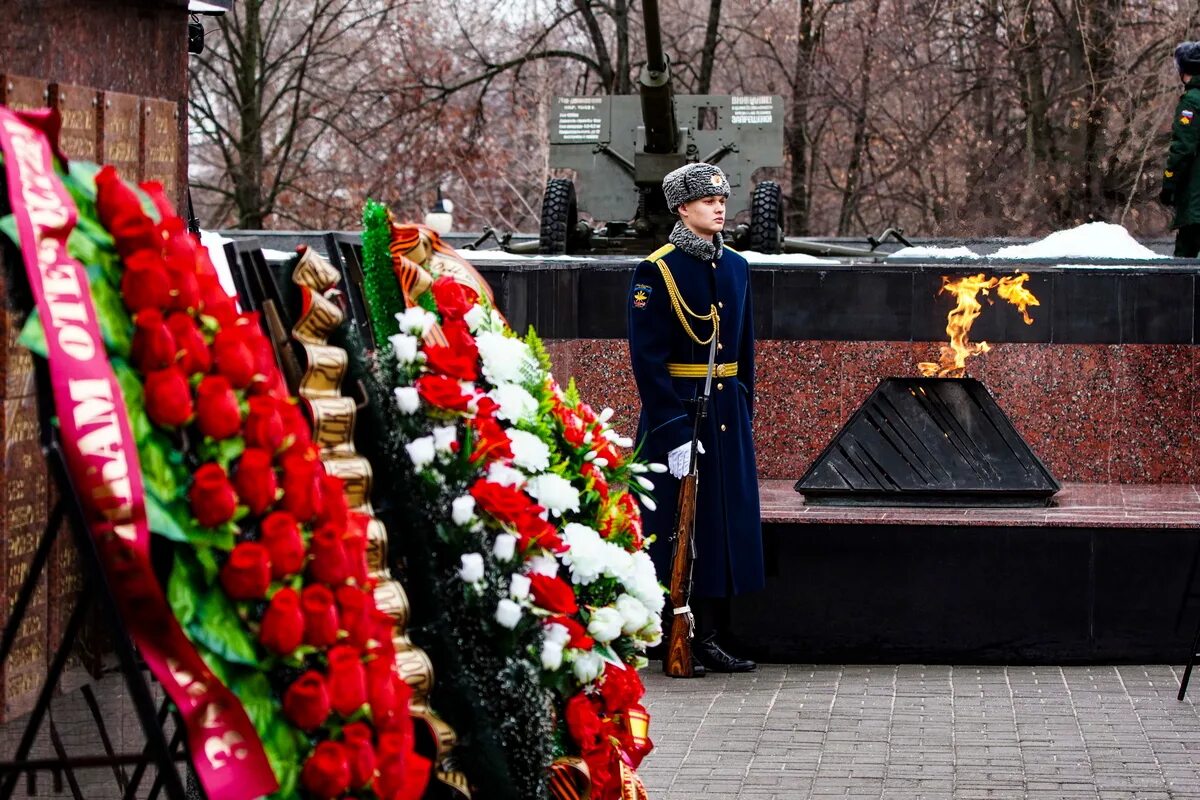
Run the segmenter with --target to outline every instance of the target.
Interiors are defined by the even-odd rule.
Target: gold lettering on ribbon
[[[350,359],[344,350],[327,344],[329,336],[345,321],[341,309],[326,297],[341,278],[340,272],[312,248],[304,248],[291,279],[301,288],[303,312],[291,335],[303,344],[308,363],[298,391],[307,404],[314,422],[314,439],[319,446],[327,473],[342,478],[348,507],[366,516],[368,573],[377,580],[374,596],[377,606],[395,620],[393,635],[398,672],[413,690],[409,713],[424,723],[436,746],[435,778],[465,799],[472,796],[464,774],[443,768],[457,740],[453,729],[432,711],[427,701],[434,682],[433,665],[425,651],[413,644],[406,632],[409,616],[409,601],[401,583],[393,578],[387,566],[387,530],[375,516],[369,500],[373,473],[370,462],[356,453],[353,438],[357,409],[353,399],[341,396],[341,387]]]

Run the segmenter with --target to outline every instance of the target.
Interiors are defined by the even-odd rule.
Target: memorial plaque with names
[[[5,105],[15,110],[23,110],[43,108],[47,106],[49,99],[47,82],[38,79],[8,74],[0,74],[0,105]]]
[[[50,88],[51,105],[59,110],[62,117],[62,126],[60,136],[60,147],[68,158],[95,162],[99,160],[99,135],[98,110],[99,94],[97,90],[68,84],[52,84]]]
[[[48,482],[41,448],[37,397],[6,398],[0,402],[2,425],[0,447],[3,451],[3,512],[0,516],[0,558],[3,562],[0,577],[5,617],[15,602],[47,522]],[[0,678],[3,718],[7,720],[32,710],[47,667],[47,640],[48,616],[46,575],[43,571]]]
[[[142,164],[144,181],[158,181],[163,185],[166,196],[178,210],[180,204],[178,178],[179,160],[178,105],[171,101],[152,98],[143,98]]]
[[[26,314],[19,310],[7,283],[8,272],[5,266],[5,257],[16,259],[16,270],[24,269],[14,248],[0,249],[0,399],[32,395],[35,391],[33,357],[29,350],[17,342]]]
[[[134,95],[102,91],[99,105],[100,153],[99,163],[113,165],[121,177],[130,182],[141,181],[140,146],[139,148],[141,125],[140,98]]]

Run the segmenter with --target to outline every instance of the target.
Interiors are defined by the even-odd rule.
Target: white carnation
[[[639,551],[632,554],[632,570],[628,580],[625,584],[627,591],[643,603],[653,614],[660,614],[665,604],[664,590],[658,581],[653,563],[646,551]]]
[[[558,670],[561,667],[563,658],[563,646],[549,641],[544,641],[541,652],[541,663],[544,670],[553,672]]]
[[[436,317],[430,312],[418,306],[415,306],[395,315],[401,331],[423,337],[436,321]]]
[[[644,604],[636,598],[628,594],[622,594],[616,599],[615,608],[623,619],[622,632],[632,637],[648,625],[651,620],[651,614]]]
[[[541,472],[549,468],[550,448],[539,438],[534,434],[524,431],[511,429],[506,432],[510,440],[514,464],[531,473]]]
[[[462,495],[451,502],[452,519],[455,524],[462,526],[466,525],[474,519],[475,499],[469,495]]]
[[[405,445],[406,450],[415,467],[421,469],[433,461],[436,453],[433,436],[426,436],[417,439],[410,443]]]
[[[515,628],[523,615],[523,611],[519,605],[510,599],[505,598],[498,603],[495,615],[496,621],[505,628],[511,629]]]
[[[549,472],[530,479],[525,490],[540,504],[556,516],[560,516],[567,510],[578,512],[580,508],[580,495],[578,490],[573,487],[569,481],[561,476]]]
[[[500,485],[520,487],[526,480],[525,475],[520,471],[498,461],[490,465],[487,476],[487,480]]]
[[[570,633],[568,628],[558,623],[552,623],[544,627],[544,637],[546,641],[554,643],[562,647],[570,640]]]
[[[409,364],[416,359],[418,348],[418,339],[414,336],[404,333],[399,333],[389,337],[389,341],[391,345],[393,354],[400,365],[405,365]]]
[[[441,451],[450,451],[452,444],[457,440],[457,434],[455,426],[442,426],[433,429],[432,434],[433,436],[435,449]]]
[[[581,684],[588,684],[595,680],[603,672],[604,662],[601,656],[594,651],[584,651],[576,650],[573,654],[572,669],[575,676]]]
[[[584,585],[591,583],[603,574],[606,561],[605,543],[595,529],[576,523],[568,523],[563,530],[562,539],[568,550],[562,555],[563,563],[568,566],[574,583]]]
[[[505,561],[512,559],[515,553],[516,537],[511,534],[505,533],[500,533],[496,538],[493,544],[493,553],[498,560]]]
[[[603,643],[609,642],[621,635],[624,623],[623,615],[616,609],[608,606],[596,609],[591,615],[587,629],[589,634],[597,641]]]
[[[495,416],[515,423],[536,420],[538,411],[538,403],[529,392],[515,383],[504,383],[499,385],[487,395],[499,405]]]
[[[553,578],[557,576],[559,567],[558,562],[554,556],[542,553],[528,560],[527,564],[531,573],[543,575]]]
[[[494,385],[509,383],[522,383],[536,368],[536,362],[526,344],[520,340],[506,336],[501,333],[485,332],[479,335],[476,341],[481,361],[483,375]]]
[[[402,413],[409,414],[415,413],[419,409],[420,400],[418,390],[414,387],[409,386],[407,387],[398,387],[394,389],[394,395],[397,406]]]
[[[514,599],[521,600],[526,598],[530,595],[531,583],[531,579],[521,573],[515,573],[510,576],[509,593]]]
[[[460,577],[464,582],[472,584],[476,583],[482,580],[484,575],[484,562],[481,554],[477,553],[467,553],[460,556],[462,566],[459,570]]]

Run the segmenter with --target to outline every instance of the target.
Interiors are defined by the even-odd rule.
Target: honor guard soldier
[[[734,657],[723,649],[719,639],[729,632],[729,597],[761,589],[765,585],[757,474],[751,425],[754,403],[754,343],[749,268],[744,257],[724,245],[725,205],[731,188],[719,167],[695,162],[672,171],[662,182],[667,205],[679,216],[666,244],[640,263],[635,270],[628,301],[629,339],[632,366],[642,404],[638,433],[642,457],[668,465],[669,473],[655,480],[655,509],[644,513],[645,531],[657,535],[650,551],[660,575],[668,576],[679,480],[688,471],[696,398],[703,392],[712,337],[718,341],[710,400],[700,434],[692,598],[690,605],[697,622],[693,656],[707,671],[742,672],[754,670],[755,662]]]
[[[1160,201],[1175,212],[1171,227],[1177,230],[1174,257],[1196,258],[1200,251],[1200,174],[1197,174],[1196,161],[1200,131],[1200,42],[1188,42],[1178,44],[1174,54],[1175,65],[1185,89],[1175,110],[1168,156],[1164,171]]]

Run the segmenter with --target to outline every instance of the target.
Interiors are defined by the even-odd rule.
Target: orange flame
[[[943,284],[939,293],[953,294],[956,298],[956,307],[949,312],[946,330],[950,338],[949,345],[942,345],[939,362],[921,362],[917,365],[923,375],[930,377],[963,377],[966,359],[977,354],[988,352],[991,348],[987,342],[970,343],[968,339],[969,330],[983,309],[977,297],[981,290],[985,296],[991,289],[995,289],[1000,298],[1016,306],[1026,324],[1033,324],[1026,308],[1039,305],[1039,301],[1024,285],[1030,276],[1026,273],[1004,278],[987,278],[982,273],[952,281],[947,276],[943,276]]]

